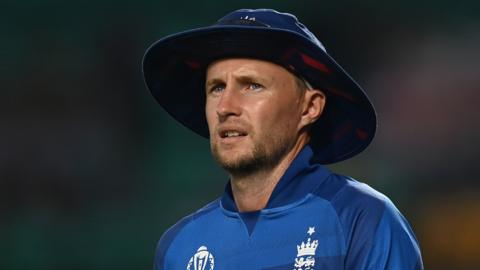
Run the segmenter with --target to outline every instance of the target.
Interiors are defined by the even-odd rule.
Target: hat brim
[[[370,143],[374,136],[376,128],[376,113],[367,96],[357,83],[323,50],[316,44],[296,33],[288,30],[272,28],[245,26],[212,26],[187,31],[168,36],[154,43],[147,51],[143,60],[143,70],[146,85],[160,105],[176,120],[199,135],[208,138],[209,133],[205,115],[205,79],[207,66],[214,61],[219,59],[237,57],[253,58],[273,62],[306,79],[314,88],[322,90],[327,96],[326,106],[320,119],[312,125],[312,137],[310,144],[314,151],[314,161],[323,164],[328,164],[347,159],[363,151]]]

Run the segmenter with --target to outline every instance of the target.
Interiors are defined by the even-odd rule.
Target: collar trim
[[[278,212],[275,210],[289,208],[302,202],[308,197],[307,195],[317,188],[331,173],[328,169],[317,163],[312,162],[313,152],[312,148],[307,144],[295,158],[290,165],[275,187],[265,208],[260,211],[263,213]],[[221,208],[224,209],[227,215],[238,217],[238,209],[233,198],[233,196],[230,182],[229,180],[225,187],[225,191],[220,201]]]

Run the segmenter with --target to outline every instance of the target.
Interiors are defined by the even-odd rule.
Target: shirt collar
[[[304,197],[318,186],[330,174],[330,171],[321,165],[316,163],[311,162],[313,155],[313,149],[308,145],[306,145],[295,158],[290,165],[275,187],[270,197],[265,209],[270,209],[286,205],[294,202]],[[234,201],[230,181],[228,181],[223,195],[221,199],[221,204],[227,211],[239,212]]]

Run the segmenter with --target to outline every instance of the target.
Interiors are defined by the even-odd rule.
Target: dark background
[[[24,1],[0,2],[0,269],[24,270],[37,269],[151,269],[156,241],[166,229],[183,216],[219,196],[227,178],[210,157],[208,142],[176,123],[157,105],[144,86],[141,71],[141,59],[146,48],[159,37],[179,31],[211,24],[233,9],[267,7],[293,13],[317,35],[332,56],[366,89],[377,108],[379,121],[378,133],[372,145],[362,155],[330,167],[365,182],[389,196],[410,221],[420,242],[426,269],[477,269],[480,265],[480,199],[479,153],[480,121],[480,6],[478,1],[185,1]]]

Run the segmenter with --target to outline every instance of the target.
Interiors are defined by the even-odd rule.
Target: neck
[[[300,139],[284,157],[280,161],[277,165],[271,168],[256,171],[247,175],[230,175],[232,192],[237,208],[241,212],[246,212],[257,211],[265,208],[274,189],[280,179],[298,154],[306,144],[308,140],[306,139]]]

